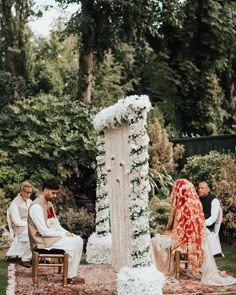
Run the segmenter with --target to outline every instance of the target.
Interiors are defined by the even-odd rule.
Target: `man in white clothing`
[[[21,245],[22,250],[21,263],[24,267],[30,268],[31,266],[30,261],[32,257],[32,254],[29,241],[28,232],[27,220],[28,216],[28,210],[32,201],[30,199],[32,192],[32,186],[29,182],[25,181],[21,185],[20,191],[16,197],[11,203],[9,209],[11,224],[15,235],[15,239],[16,239],[13,243],[15,242]],[[6,255],[10,257],[11,250],[11,246]]]
[[[29,236],[32,249],[38,248],[39,249],[62,249],[69,254],[68,279],[68,283],[74,284],[83,282],[83,279],[76,279],[80,262],[81,257],[83,248],[83,241],[81,237],[77,236],[72,233],[67,231],[61,226],[59,221],[56,216],[53,206],[51,202],[55,199],[59,190],[59,185],[55,179],[49,179],[42,182],[42,191],[39,197],[33,201],[29,209],[28,223],[29,231]]]
[[[216,232],[216,224],[218,221],[220,213],[222,213],[219,200],[214,196],[210,193],[210,189],[208,184],[205,180],[199,183],[198,191],[203,208],[207,230],[207,236],[211,250],[213,255],[223,255],[220,243],[219,236],[219,232]]]

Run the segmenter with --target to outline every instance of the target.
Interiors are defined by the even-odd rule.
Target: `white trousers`
[[[21,257],[21,261],[30,261],[32,257],[32,253],[30,245],[30,242],[28,241],[24,242],[22,242],[22,243],[24,247],[24,249]]]
[[[28,235],[28,233],[24,231],[23,233],[18,236],[15,236],[13,242],[12,242],[10,247],[6,254],[6,256],[16,256],[20,257],[22,261],[30,261],[32,257],[32,254],[29,240]]]
[[[220,254],[222,254],[222,250],[219,237],[219,234],[217,234],[214,232],[212,232],[207,229],[207,237],[209,246],[213,255]]]
[[[83,241],[81,237],[79,236],[74,235],[73,237],[63,237],[50,247],[52,248],[59,249],[63,249],[64,251],[68,253],[69,257],[68,274],[68,278],[73,278],[77,276],[79,266],[82,254],[83,248]]]

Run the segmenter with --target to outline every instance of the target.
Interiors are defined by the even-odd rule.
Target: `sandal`
[[[73,278],[68,278],[67,281],[68,284],[84,284],[85,282],[86,281],[82,278],[79,278],[75,277]]]

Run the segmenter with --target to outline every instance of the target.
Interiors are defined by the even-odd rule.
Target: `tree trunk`
[[[79,69],[79,86],[78,99],[87,104],[91,102],[91,96],[93,77],[93,59],[94,57],[92,49],[93,37],[92,35],[90,36],[87,35],[84,39],[83,37],[83,43],[80,48]]]
[[[81,25],[82,30],[81,35],[80,45],[79,68],[79,86],[77,98],[81,101],[87,104],[91,102],[91,95],[93,78],[94,56],[94,43],[95,39],[94,26],[94,0],[82,0],[81,3],[82,20]]]
[[[26,61],[24,43],[24,29],[25,23],[27,16],[28,11],[25,10],[28,9],[29,11],[28,1],[18,2],[15,3],[16,16],[14,18],[11,11],[15,1],[2,0],[2,4],[1,11],[2,12],[1,25],[2,32],[4,39],[4,49],[5,57],[3,66],[5,71],[9,71],[15,76],[21,76],[27,79]]]

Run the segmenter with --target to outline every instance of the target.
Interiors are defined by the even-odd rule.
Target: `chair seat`
[[[33,250],[37,252],[40,254],[49,254],[47,255],[54,254],[63,254],[66,252],[62,249],[55,249],[53,248],[49,250],[47,249],[40,248],[37,248]]]

